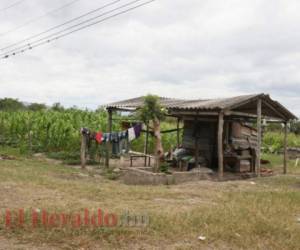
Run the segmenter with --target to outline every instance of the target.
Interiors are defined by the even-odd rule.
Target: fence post
[[[284,125],[284,166],[283,173],[286,174],[287,174],[287,162],[288,158],[287,145],[287,141],[288,129],[287,122],[285,122]]]
[[[111,144],[110,142],[106,142],[106,151],[105,166],[108,167],[109,167],[110,152],[111,148]],[[112,131],[112,110],[110,109],[107,110],[108,114],[108,132],[111,133]]]
[[[83,170],[86,166],[86,135],[82,133],[81,134],[81,167]]]

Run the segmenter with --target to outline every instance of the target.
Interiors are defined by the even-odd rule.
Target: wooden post
[[[261,164],[261,143],[262,129],[261,125],[262,121],[262,100],[260,99],[258,99],[257,104],[257,141],[256,158],[256,172],[257,176],[260,176]]]
[[[223,177],[224,166],[223,159],[223,136],[224,118],[224,113],[222,112],[219,113],[218,124],[218,171],[219,179],[222,179]]]
[[[179,148],[180,144],[180,133],[179,128],[180,122],[180,118],[177,118],[177,148]]]
[[[200,169],[199,162],[199,142],[198,135],[196,135],[195,140],[195,167]]]
[[[86,135],[82,133],[81,134],[81,167],[83,170],[86,166]]]
[[[111,148],[110,142],[106,142],[106,152],[107,150],[106,154],[105,165],[107,167],[109,167],[110,152],[110,148]],[[108,111],[108,133],[111,133],[112,131],[112,110],[110,109],[106,110]]]
[[[29,145],[29,149],[31,155],[33,153],[32,144],[32,133],[33,133],[30,129],[28,135]]]
[[[197,115],[195,119],[195,134],[194,132],[195,140],[195,156],[194,154],[195,160],[195,167],[198,168],[199,158],[199,147],[198,132],[198,113],[197,111]]]
[[[148,149],[149,133],[149,126],[150,125],[146,124],[146,132],[145,139],[144,150],[144,154],[147,155],[148,155]],[[145,157],[145,161],[144,165],[147,166],[147,157]]]
[[[31,128],[32,130],[32,125],[31,120],[29,120],[28,129],[28,142],[29,150],[30,152],[28,153],[32,154],[33,153],[32,146],[32,132]]]
[[[283,174],[287,174],[287,162],[288,158],[287,145],[287,141],[288,129],[287,122],[285,122],[284,125],[284,159],[283,170]]]

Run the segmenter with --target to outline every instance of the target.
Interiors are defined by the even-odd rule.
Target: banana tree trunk
[[[154,172],[158,172],[160,164],[163,160],[164,156],[164,152],[162,144],[161,136],[160,121],[157,119],[156,118],[153,122],[153,126],[154,134],[156,140],[155,145],[155,153],[156,159]]]

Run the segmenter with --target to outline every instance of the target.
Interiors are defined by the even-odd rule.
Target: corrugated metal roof
[[[108,108],[116,108],[123,109],[121,108],[128,109],[135,109],[140,107],[143,106],[145,96],[141,96],[141,97],[134,98],[122,101],[111,103],[103,106],[103,107]],[[183,104],[185,102],[187,102],[187,100],[171,98],[161,97],[159,97],[160,104],[164,107],[167,108],[169,108],[173,106],[179,106]]]
[[[209,99],[207,100],[195,100],[187,101],[170,106],[169,108],[183,109],[190,110],[220,110],[224,109],[229,108],[232,106],[256,97],[257,95],[243,95],[245,96],[240,96],[228,98]]]
[[[159,97],[160,103],[162,106],[170,110],[196,110],[200,111],[215,110],[215,111],[227,109],[236,108],[247,103],[257,100],[259,98],[261,98],[275,109],[289,119],[296,119],[298,118],[282,105],[276,101],[272,100],[269,95],[261,94],[254,94],[252,95],[245,95],[227,98],[209,99],[188,100],[162,97]],[[102,106],[108,109],[136,109],[142,107],[144,102],[144,96],[140,97],[112,103]]]

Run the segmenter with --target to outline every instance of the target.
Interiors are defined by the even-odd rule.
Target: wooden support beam
[[[230,116],[230,115],[235,116],[239,116],[253,118],[257,118],[257,115],[249,113],[244,112],[240,112],[234,111],[228,110],[230,111],[226,111],[225,114],[225,115]]]
[[[271,118],[265,117],[268,124],[269,123],[283,123],[286,121],[282,120],[270,119]]]
[[[287,143],[288,129],[288,125],[286,121],[284,124],[284,155],[283,174],[287,174],[287,164],[288,158]]]
[[[233,113],[233,115],[239,116],[239,113],[243,118],[247,117],[242,115],[244,114],[249,114],[249,117],[246,118],[252,118],[256,120],[257,118],[257,111],[256,109],[254,110],[255,114],[253,114],[253,110],[245,109],[242,110],[236,111],[232,111],[230,110],[226,112],[225,111],[225,115],[230,115],[230,113]],[[282,123],[287,119],[285,118],[279,118],[278,116],[274,117],[269,114],[265,114],[267,113],[267,111],[264,115],[262,111],[262,114],[263,118],[267,120],[269,122],[275,122]],[[263,102],[262,105],[263,106],[263,104],[266,104],[266,106],[270,105],[269,103]],[[261,108],[263,109],[263,107]]]
[[[199,140],[198,135],[196,135],[195,140],[195,166],[196,168],[200,168],[199,161]]]
[[[218,116],[218,112],[210,112],[206,111],[208,112],[196,111],[187,111],[175,110],[177,111],[173,110],[175,111],[170,111],[170,115],[177,116],[182,116],[186,115],[195,116]]]
[[[222,179],[223,177],[224,168],[223,155],[223,136],[224,118],[224,113],[222,112],[219,113],[218,124],[218,171],[219,179]]]
[[[224,121],[233,122],[233,121],[252,122],[256,121],[256,115],[255,118],[249,117],[242,117],[224,116]],[[218,116],[214,117],[208,118],[202,117],[204,118],[200,117],[198,119],[198,121],[209,122],[218,122]],[[183,116],[182,115],[181,120],[186,121],[194,121],[195,118],[192,116]],[[279,122],[281,121],[276,121]],[[281,123],[283,122],[282,120]],[[182,129],[181,127],[180,129]]]
[[[198,121],[211,122],[218,122],[218,116],[214,117],[198,117]],[[185,116],[181,116],[181,120],[186,121],[194,121],[195,117],[194,119],[194,116],[183,115]]]
[[[111,133],[112,131],[112,115],[113,111],[112,110],[108,110],[108,132]]]
[[[180,118],[177,118],[177,148],[179,148],[180,144],[180,127],[179,129],[180,123]]]
[[[86,165],[86,145],[87,147],[86,142],[87,144],[86,136],[85,134],[81,133],[81,168],[84,169],[85,169]]]
[[[110,151],[111,146],[109,142],[106,142],[106,151],[105,166],[108,167],[109,167]],[[112,131],[112,110],[110,109],[107,110],[108,114],[108,132],[111,133]]]
[[[261,127],[262,119],[262,100],[259,98],[257,101],[257,141],[256,158],[256,172],[257,176],[260,176],[261,160],[261,144],[262,126]]]
[[[144,147],[144,154],[146,155],[148,154],[149,134],[149,126],[147,123],[146,128],[145,142]],[[145,158],[145,162],[144,165],[147,166],[147,158]]]
[[[199,137],[198,132],[199,134],[198,127],[198,117],[196,117],[195,120],[195,134],[194,132],[195,136],[195,156],[194,154],[195,160],[195,167],[198,168],[199,160],[199,140],[198,135]]]
[[[177,129],[173,129],[161,131],[161,134],[172,133],[173,132],[177,132],[179,129],[179,131],[183,128],[175,128]]]
[[[138,123],[141,122],[140,120],[132,118],[124,117],[120,117],[122,118],[116,118],[112,119],[112,121],[116,121],[129,122],[133,123],[134,122]]]

